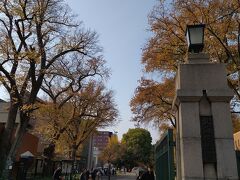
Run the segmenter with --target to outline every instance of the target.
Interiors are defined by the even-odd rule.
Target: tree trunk
[[[76,156],[77,148],[75,144],[71,146],[73,147],[72,148],[71,158],[74,162],[76,160]]]
[[[72,146],[71,158],[72,160],[72,167],[71,172],[70,179],[72,179],[72,174],[74,174],[76,169],[75,170],[76,161],[76,157],[77,147],[75,142]]]
[[[3,177],[4,174],[6,177],[5,171],[4,171],[7,164],[6,163],[8,155],[8,153],[11,147],[11,141],[15,126],[15,123],[18,109],[18,105],[13,103],[10,103],[9,111],[8,114],[8,118],[6,123],[5,128],[2,133],[0,137],[0,160],[1,158],[0,165],[0,177]]]
[[[14,140],[11,146],[11,148],[9,152],[8,157],[12,159],[13,161],[16,157],[16,154],[19,147],[20,146],[23,139],[24,134],[26,133],[28,124],[30,119],[30,117],[25,114],[21,113],[20,114],[20,118],[21,122],[18,126],[17,130],[16,131]]]
[[[9,166],[13,166],[13,162],[14,162],[16,158],[16,154],[18,149],[21,144],[23,137],[26,131],[29,120],[29,116],[26,115],[22,113],[20,113],[20,122],[16,131],[15,134],[13,141],[9,149],[5,165],[5,172],[3,176],[6,180],[8,178],[6,177],[10,174],[9,171]]]
[[[109,160],[108,162],[108,180],[110,180],[111,174],[111,165]]]
[[[77,147],[75,143],[74,145],[73,143],[72,148],[71,158],[73,162],[73,169],[72,167],[73,171],[75,167],[74,166],[76,162],[76,157]]]

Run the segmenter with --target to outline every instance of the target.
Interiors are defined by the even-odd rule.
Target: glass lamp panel
[[[195,28],[191,28],[189,29],[190,35],[190,40],[191,44],[202,44],[203,42],[202,43],[203,39],[203,27],[193,27]]]
[[[186,33],[187,42],[188,48],[190,45],[190,41],[189,32],[188,29]]]

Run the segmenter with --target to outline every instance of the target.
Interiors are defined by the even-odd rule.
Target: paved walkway
[[[115,176],[111,176],[110,179],[111,180],[136,180],[136,176],[133,174],[128,173],[126,174],[120,174]],[[103,176],[101,180],[108,180],[108,177],[104,176],[104,178]]]
[[[134,176],[123,176],[120,175],[116,176],[112,176],[111,175],[110,180],[136,180],[136,177]],[[108,180],[108,177],[103,177],[102,180]]]

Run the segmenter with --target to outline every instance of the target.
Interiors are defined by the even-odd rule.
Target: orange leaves
[[[136,95],[132,102],[144,102],[146,98],[147,100],[148,98],[148,102],[151,102],[158,101],[157,97],[163,96],[167,98],[172,98],[173,96],[173,84],[174,84],[172,79],[165,79],[165,81],[163,83],[159,84],[158,83],[153,81],[153,80],[142,79],[140,82],[140,84],[136,90]]]
[[[238,1],[195,1],[179,1],[172,1],[171,7],[169,4],[160,3],[158,7],[154,9],[149,18],[149,22],[154,35],[148,42],[143,52],[142,62],[145,66],[145,70],[148,72],[159,70],[159,72],[176,70],[177,63],[184,61],[184,57],[187,51],[185,37],[185,29],[187,24],[193,24],[206,23],[205,41],[205,49],[210,55],[211,53],[213,59],[219,62],[225,62],[226,60],[225,54],[234,59],[236,54],[237,46],[237,33],[239,25],[239,19],[238,14],[240,10],[240,5]]]
[[[105,149],[101,152],[100,157],[101,160],[105,162],[112,162],[116,160],[117,158],[121,158],[120,156],[121,150],[121,146],[116,135],[113,135],[110,139],[108,144]]]
[[[205,37],[205,44],[204,51],[210,55],[210,61],[217,63],[226,63],[228,73],[229,85],[235,92],[238,97],[240,97],[239,90],[239,85],[240,77],[238,73],[240,69],[240,62],[239,58],[240,54],[240,43],[239,39],[240,35],[240,22],[239,18],[240,8],[240,4],[238,0],[229,1],[225,0],[221,1],[217,0],[174,0],[170,1],[160,1],[149,16],[149,23],[153,36],[148,40],[142,53],[142,62],[146,73],[157,72],[162,76],[171,77],[176,72],[178,64],[184,62],[187,54],[187,47],[185,37],[186,24],[198,24],[202,23],[206,24]],[[130,104],[134,115],[133,120],[137,122],[148,122],[161,123],[165,122],[174,125],[174,120],[175,118],[170,105],[174,94],[173,78],[166,78],[160,83],[155,81],[142,79],[139,86],[136,90],[135,95],[132,99]]]
[[[59,153],[64,153],[67,148],[70,151],[69,147],[76,146],[77,150],[81,147],[82,143],[99,127],[105,127],[113,124],[116,120],[118,113],[115,103],[114,103],[112,91],[107,90],[105,86],[101,82],[91,81],[82,87],[72,96],[66,102],[65,100],[68,96],[68,92],[64,92],[61,96],[55,96],[56,101],[50,102],[42,105],[38,113],[38,132],[44,135],[46,139],[56,142],[56,150],[65,150]],[[59,104],[63,104],[60,107]]]
[[[158,127],[161,123],[165,121],[165,122],[170,120],[173,126],[175,125],[174,120],[174,113],[171,108],[172,106],[172,102],[174,95],[174,78],[167,78],[161,83],[159,83],[152,80],[143,79],[140,81],[140,85],[136,88],[135,95],[132,99],[130,103],[131,109],[134,115],[133,120],[133,121],[138,122],[145,123],[154,122]]]
[[[240,119],[239,115],[235,114],[232,114],[232,118],[233,128],[233,133],[239,132],[240,130]]]

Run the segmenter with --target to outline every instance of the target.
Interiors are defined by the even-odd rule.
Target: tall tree
[[[152,142],[152,138],[149,131],[146,130],[141,128],[137,128],[133,129],[129,129],[127,133],[123,135],[122,141],[122,145],[124,149],[123,160],[125,161],[125,165],[130,168],[139,164],[143,164],[146,165],[151,164],[150,159],[152,151],[152,147],[151,142]]]
[[[142,64],[144,64],[146,73],[159,73],[164,77],[164,81],[159,81],[154,84],[152,86],[149,82],[148,89],[154,89],[157,83],[161,86],[167,86],[169,77],[174,77],[179,63],[185,62],[187,51],[187,47],[185,37],[186,24],[206,24],[205,39],[205,46],[204,51],[210,55],[210,61],[217,63],[226,63],[228,83],[235,93],[234,99],[231,101],[234,104],[239,101],[240,96],[239,92],[240,84],[240,34],[240,20],[239,16],[240,10],[240,3],[238,0],[234,0],[230,2],[226,0],[208,0],[204,1],[200,0],[174,0],[170,1],[159,1],[149,16],[149,22],[153,35],[146,44],[142,54]],[[137,108],[141,106],[143,110],[146,109],[150,112],[155,110],[155,106],[149,106],[154,104],[155,99],[149,99],[147,96],[140,101],[140,92],[143,93],[147,87],[140,80],[140,84],[131,103],[134,114]],[[169,99],[169,94],[164,90],[160,90],[158,96],[164,97],[164,99]],[[168,105],[169,101],[161,107],[166,111],[168,111],[169,107]],[[145,121],[146,117],[154,121],[157,117],[149,118],[147,113],[147,116],[141,119],[141,121]],[[167,120],[161,117],[161,112],[158,116],[160,122]],[[136,112],[136,117],[141,116],[142,111]],[[173,88],[174,88],[174,85],[168,85]]]
[[[112,163],[119,158],[119,157],[121,153],[121,146],[116,135],[112,135],[112,137],[110,139],[108,144],[105,149],[101,152],[100,156],[100,160],[104,161],[102,162]]]
[[[10,98],[10,104],[8,118],[4,130],[0,136],[0,176],[3,176],[3,169],[8,168],[15,156],[16,150],[26,130],[30,117],[31,112],[35,109],[34,105],[38,93],[40,89],[45,76],[51,68],[57,66],[59,61],[69,59],[90,57],[97,59],[101,53],[101,49],[97,43],[97,37],[96,33],[89,30],[84,29],[79,22],[75,21],[75,17],[71,12],[67,5],[61,0],[2,0],[0,3],[0,79],[1,83],[5,88],[9,94]],[[20,121],[12,142],[11,138],[14,130],[17,111],[20,115]]]
[[[112,135],[110,138],[108,145],[106,147],[101,153],[99,158],[104,162],[107,162],[108,164],[108,180],[110,180],[111,172],[111,164],[115,163],[113,162],[120,158],[121,149],[120,142],[119,144],[118,139],[116,135]]]
[[[37,113],[37,117],[40,119],[37,126],[36,130],[51,142],[55,143],[58,146],[62,147],[67,153],[71,152],[69,157],[75,160],[77,151],[84,141],[99,127],[103,128],[110,125],[114,124],[116,120],[118,114],[115,103],[114,104],[112,91],[106,90],[102,83],[90,82],[88,84],[72,97],[69,101],[64,104],[59,108],[62,101],[56,101],[60,104],[56,104],[53,102],[43,105]],[[60,98],[64,100],[66,98]]]
[[[162,129],[167,126],[171,126],[175,127],[175,115],[173,110],[172,109],[172,103],[174,95],[174,78],[167,78],[161,83],[159,83],[155,81],[142,78],[139,87],[136,89],[135,94],[130,103],[131,109],[134,115],[133,120],[134,121],[140,123],[153,123],[157,126]]]

